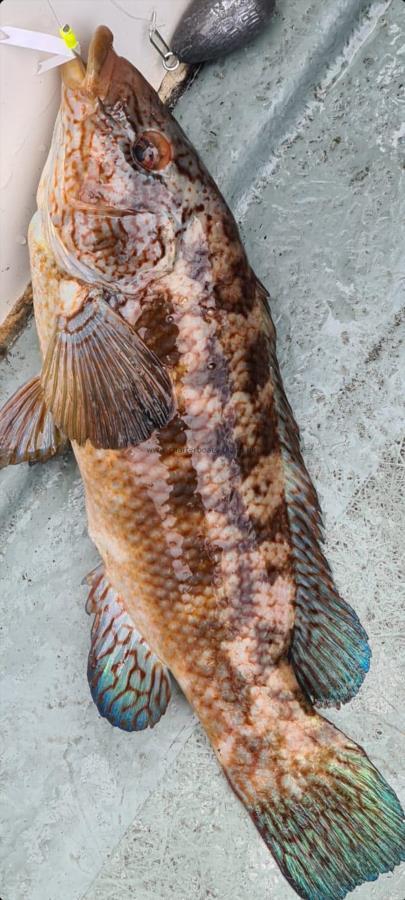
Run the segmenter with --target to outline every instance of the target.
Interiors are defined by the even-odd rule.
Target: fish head
[[[177,246],[187,222],[184,210],[190,208],[190,198],[197,199],[211,181],[180,127],[148,82],[131,63],[117,55],[113,47],[113,36],[108,28],[100,25],[90,43],[87,66],[77,57],[62,66],[62,101],[49,158],[43,174],[38,194],[38,205],[44,220],[48,242],[60,267],[75,277],[107,285],[125,293],[135,292],[154,278],[173,270]]]

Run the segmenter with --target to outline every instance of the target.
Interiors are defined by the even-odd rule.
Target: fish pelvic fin
[[[369,669],[371,654],[367,634],[352,607],[341,598],[334,583],[330,567],[323,553],[323,526],[317,493],[305,466],[301,453],[299,430],[286,396],[276,355],[274,326],[266,303],[266,314],[271,323],[269,330],[269,350],[285,482],[285,496],[288,514],[296,590],[295,622],[290,650],[290,658],[302,689],[310,701],[320,706],[340,705],[349,701],[356,695]]]
[[[96,447],[102,449],[120,449],[136,445],[148,439],[154,431],[165,426],[174,413],[174,394],[169,374],[158,358],[146,345],[126,320],[109,307],[102,294],[95,289],[89,295],[79,310],[70,317],[58,316],[54,333],[50,341],[41,376],[46,402],[57,424],[70,439],[82,445],[88,440]]]
[[[56,426],[51,413],[46,406],[39,376],[28,381],[13,394],[0,411],[0,468],[10,465],[33,461],[45,461],[60,451],[66,444],[66,438]]]
[[[152,651],[136,629],[132,620],[125,610],[121,597],[116,593],[106,577],[102,566],[98,566],[90,575],[91,587],[86,606],[86,612],[95,614],[92,629],[87,673],[91,694],[101,716],[105,718],[114,726],[128,732],[144,730],[148,727],[154,727],[166,710],[171,694],[169,671]]]
[[[308,900],[340,900],[361,883],[376,880],[380,874],[389,872],[405,858],[405,823],[403,811],[396,795],[362,749],[310,708],[304,713],[301,704],[294,713],[294,707],[283,700],[285,718],[280,717],[268,733],[250,734],[239,749],[239,736],[234,739],[233,760],[224,767],[231,785],[248,810],[257,828],[284,875],[299,896]]]

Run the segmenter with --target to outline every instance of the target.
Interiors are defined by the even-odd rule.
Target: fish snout
[[[99,26],[94,33],[89,46],[86,76],[86,88],[88,92],[101,98],[106,95],[111,80],[114,63],[117,57],[113,48],[113,34],[107,26]]]
[[[77,56],[65,63],[62,67],[62,75],[63,81],[67,87],[85,90],[88,95],[103,96],[107,91],[111,78],[114,61],[116,55],[113,49],[113,34],[107,26],[99,26],[94,33],[89,45],[87,67],[81,58]]]

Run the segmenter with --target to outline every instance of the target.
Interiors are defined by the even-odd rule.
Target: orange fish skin
[[[299,666],[291,655],[305,590],[325,594],[342,607],[342,635],[351,613],[337,595],[321,547],[322,533],[316,494],[300,456],[298,431],[285,398],[275,356],[275,334],[265,291],[248,264],[232,214],[183,132],[139,73],[112,51],[105,28],[92,48],[86,77],[66,67],[61,114],[38,194],[39,213],[30,227],[30,241],[36,322],[44,356],[58,315],[72,316],[83,305],[86,285],[101,287],[109,301],[168,369],[174,390],[176,411],[169,424],[139,445],[116,451],[72,443],[85,487],[89,532],[101,555],[107,577],[145,641],[173,673],[199,717],[236,793],[244,802],[283,871],[301,897],[337,900],[362,881],[373,879],[399,862],[398,843],[391,834],[402,820],[389,788],[360,749],[317,713],[303,690]],[[353,678],[344,700],[357,690],[368,666],[366,635],[358,625],[360,663],[353,658]],[[368,810],[373,797],[374,820],[393,840],[373,855],[366,849],[375,837]],[[336,834],[335,822],[361,837],[365,857]],[[144,145],[137,142],[146,134],[155,174],[136,163],[137,147],[143,164]],[[338,793],[343,777],[355,783],[348,798]],[[301,544],[304,564],[297,563]]]

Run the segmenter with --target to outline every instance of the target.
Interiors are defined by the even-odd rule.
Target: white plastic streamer
[[[61,56],[63,55],[54,56],[44,61],[39,62],[38,65],[36,74],[40,74],[62,64],[66,62],[68,58],[71,58],[75,55],[71,52],[68,57],[67,55]]]
[[[38,65],[37,74],[39,74],[64,63],[75,56],[72,50],[67,47],[65,42],[62,38],[48,34],[19,28],[12,26],[6,26],[2,25],[0,31],[0,44],[9,45],[56,54],[50,58],[39,63]]]

